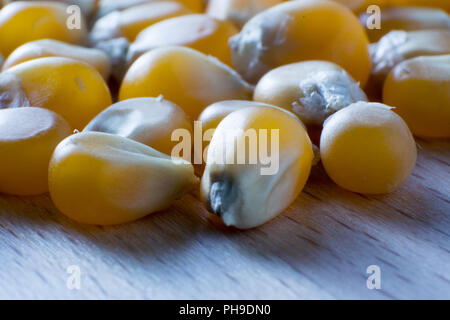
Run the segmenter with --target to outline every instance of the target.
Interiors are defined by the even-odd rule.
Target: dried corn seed
[[[327,173],[336,184],[350,191],[366,194],[381,194],[395,190],[403,184],[413,171],[417,156],[417,149],[412,135],[404,121],[386,105],[376,103],[358,102],[335,113],[325,122],[320,143],[320,150],[322,162]]]
[[[313,158],[313,150],[311,142],[304,128],[299,121],[285,112],[275,108],[267,107],[249,107],[231,113],[219,124],[209,146],[206,166],[201,183],[201,196],[206,203],[210,211],[220,216],[227,226],[234,226],[241,229],[256,227],[268,221],[286,209],[295,199],[303,188],[309,175]],[[264,154],[270,147],[270,159],[265,159]],[[247,155],[246,161],[240,163],[238,159],[243,155]],[[260,136],[256,145],[256,139],[251,139],[252,134]],[[253,155],[256,161],[251,160]]]
[[[226,64],[231,65],[231,54],[228,45],[228,39],[239,32],[234,25],[227,21],[222,21],[204,14],[197,14],[193,15],[186,15],[165,20],[155,24],[143,30],[137,37],[135,42],[131,44],[127,59],[129,64],[144,53],[155,48],[170,46],[183,46],[195,49],[205,54],[213,56]]]
[[[255,83],[268,71],[279,66],[291,63],[314,59],[321,60],[328,60],[336,63],[345,69],[359,82],[364,85],[370,73],[370,60],[367,37],[356,16],[348,9],[342,5],[330,1],[320,0],[306,0],[304,1],[291,1],[278,5],[260,13],[247,22],[240,33],[230,39],[230,44],[233,64],[246,80]]]
[[[369,85],[374,87],[373,91],[381,91],[384,82],[388,74],[397,64],[403,61],[417,56],[434,55],[438,55],[450,53],[450,30],[440,30],[400,31],[392,31],[381,38],[379,42],[371,45],[370,49],[372,57],[373,67]]]
[[[12,2],[5,6],[0,12],[0,52],[6,57],[14,50],[18,47],[30,41],[47,38],[75,44],[81,44],[86,41],[87,29],[82,16],[80,28],[69,29],[66,24],[69,16],[66,11],[68,6],[62,3],[47,1],[38,1],[34,2],[20,1]]]
[[[29,106],[40,107],[52,110],[65,118],[74,129],[81,129],[96,115],[112,103],[109,90],[101,75],[92,67],[84,63],[72,59],[59,57],[50,57],[31,60],[15,66],[0,74],[0,108]]]
[[[119,99],[124,100],[137,97],[157,97],[162,94],[166,99],[175,103],[181,107],[191,119],[196,119],[205,107],[215,102],[223,100],[238,99],[246,100],[250,99],[253,93],[252,87],[248,84],[233,70],[216,59],[212,58],[192,49],[183,47],[167,47],[153,50],[140,57],[130,68],[125,76],[120,89]]]
[[[192,132],[192,126],[191,122],[181,108],[174,104],[161,98],[135,98],[116,103],[104,110],[87,125],[84,131],[94,131],[115,134],[128,138],[147,145],[165,154],[171,155],[173,147],[178,143],[172,140],[173,131],[179,129],[185,129]]]
[[[391,72],[385,82],[383,94],[383,102],[396,108],[393,110],[402,117],[408,125],[413,134],[421,137],[444,138],[450,138],[450,55],[444,55],[440,56],[435,56],[419,57],[411,59],[397,65]]]
[[[62,141],[56,148],[49,166],[49,188],[51,197],[57,208],[67,216],[81,223],[101,225],[111,225],[133,221],[151,213],[165,209],[170,206],[174,199],[178,198],[193,187],[197,181],[191,164],[181,159],[173,159],[145,145],[120,136],[96,132],[83,132],[71,136]]]
[[[103,77],[104,79],[108,79],[111,71],[111,66],[108,56],[103,51],[92,48],[87,48],[62,42],[56,40],[44,39],[29,42],[19,47],[10,54],[3,66],[3,71],[23,62],[44,57],[62,57],[71,58],[88,64],[95,68]]]
[[[60,141],[71,134],[71,130],[68,124],[62,117],[51,111],[45,109],[28,107],[24,108],[4,109],[0,111],[0,153],[5,156],[0,157],[0,192],[15,195],[38,195],[48,192],[48,168],[51,156],[55,148]]]
[[[279,67],[267,73],[258,83],[255,89],[253,100],[282,107],[294,113],[307,125],[322,125],[323,121],[333,113],[357,101],[367,101],[367,97],[350,75],[344,69],[333,63],[325,61],[307,61]]]

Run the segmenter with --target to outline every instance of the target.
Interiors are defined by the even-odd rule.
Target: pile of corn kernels
[[[284,211],[299,195],[307,182],[311,170],[319,161],[332,181],[344,189],[363,194],[384,194],[401,187],[415,168],[417,149],[414,138],[449,139],[450,133],[450,0],[102,0],[0,1],[0,58],[0,193],[27,196],[49,193],[54,204],[66,216],[84,224],[111,225],[125,223],[165,209],[186,193],[198,191],[207,209],[221,218],[225,225],[245,229],[262,225]]]

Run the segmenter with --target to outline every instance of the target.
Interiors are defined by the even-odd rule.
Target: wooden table
[[[220,299],[319,299],[366,298],[370,299],[423,298],[450,298],[450,142],[440,141],[428,142],[419,140],[420,149],[418,163],[413,175],[403,188],[387,196],[365,196],[348,192],[339,188],[328,179],[320,165],[315,168],[303,193],[283,215],[260,228],[248,231],[231,230],[220,226],[206,211],[196,195],[190,194],[179,201],[169,210],[123,226],[103,228],[82,226],[67,219],[56,210],[47,196],[24,198],[0,196],[0,298],[77,299],[81,298]],[[378,265],[381,269],[381,290],[369,290],[366,285],[367,276],[366,270],[369,265]],[[69,290],[66,284],[69,274],[67,268],[73,265],[80,267],[81,290]]]

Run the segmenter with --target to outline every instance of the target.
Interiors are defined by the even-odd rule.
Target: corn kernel
[[[51,160],[49,168],[49,187],[51,198],[58,209],[67,216],[81,223],[101,225],[111,225],[133,221],[151,213],[165,209],[171,205],[172,201],[185,193],[197,182],[192,165],[181,159],[173,160],[168,156],[135,141],[115,135],[96,132],[83,132],[71,136],[62,141],[56,148]]]
[[[385,82],[383,94],[383,102],[395,107],[394,111],[402,117],[408,125],[413,134],[421,137],[438,138],[450,138],[450,55],[443,55],[441,56],[430,56],[413,58],[397,65],[391,72]]]
[[[93,67],[102,75],[104,79],[108,79],[110,74],[111,68],[108,56],[101,50],[73,45],[58,41],[49,39],[43,39],[29,42],[19,47],[13,51],[3,65],[3,71],[23,62],[44,57],[65,57],[87,63]]]
[[[395,30],[412,31],[430,29],[450,29],[450,17],[446,12],[440,9],[420,7],[389,7],[382,10],[380,14],[381,29],[369,29],[367,26],[367,20],[370,14],[366,13],[360,15],[361,23],[366,27],[366,31],[371,42],[376,42],[383,36],[389,32]]]
[[[69,29],[66,24],[69,16],[66,11],[67,5],[62,3],[46,1],[33,2],[20,1],[13,2],[5,6],[0,12],[0,52],[6,57],[15,49],[21,45],[31,41],[47,38],[75,44],[82,44],[86,39],[86,27],[84,21],[81,16],[81,28]]]
[[[192,13],[192,12],[181,3],[173,1],[163,1],[159,2],[153,2],[145,3],[128,8],[121,11],[115,11],[110,13],[96,21],[90,35],[90,43],[95,44],[99,41],[103,41],[115,38],[123,37],[127,38],[130,42],[134,41],[137,35],[144,29],[156,23],[166,19]]]
[[[307,61],[287,65],[276,68],[264,75],[258,83],[255,89],[253,100],[282,107],[294,113],[307,125],[322,125],[323,121],[333,113],[357,101],[367,101],[367,97],[350,75],[343,69],[334,63],[325,61]]]
[[[384,81],[391,70],[399,63],[403,61],[417,56],[436,55],[440,55],[450,53],[450,30],[444,30],[440,29],[438,30],[402,31],[392,31],[382,37],[378,43],[372,44],[370,49],[373,63],[373,68],[369,85],[373,87],[375,92],[381,91]]]
[[[71,134],[71,130],[67,122],[61,117],[55,113],[45,109],[28,107],[24,108],[4,109],[0,111],[0,152],[3,156],[0,159],[0,192],[15,195],[38,195],[48,192],[48,167],[52,153],[57,144],[66,137]]]
[[[370,59],[368,49],[368,41],[364,31],[357,18],[349,9],[337,3],[323,0],[304,0],[300,1],[290,1],[271,8],[257,15],[247,22],[240,33],[230,39],[230,44],[233,64],[246,80],[255,83],[268,71],[281,65],[308,60],[328,60],[336,63],[346,70],[359,82],[364,85],[370,73]]]
[[[228,226],[234,226],[241,229],[256,227],[270,220],[286,209],[295,199],[303,189],[310,172],[313,156],[312,144],[304,128],[300,122],[285,112],[275,108],[267,107],[249,107],[231,113],[219,124],[209,146],[206,166],[201,183],[201,195],[209,210],[222,218],[223,222]],[[259,137],[258,150],[259,154],[258,161],[253,163],[248,161],[244,164],[240,164],[234,160],[239,154],[239,144],[245,144],[249,135],[247,130],[257,130],[260,134],[262,129],[269,133],[266,137],[271,149],[270,153],[273,158],[279,161],[278,166],[273,172],[262,172],[265,162],[262,158],[261,153],[265,146],[262,137]],[[245,152],[250,160],[251,141],[248,143]],[[278,132],[278,141],[274,131]]]
[[[251,18],[257,14],[271,7],[282,3],[284,0],[211,0],[208,2],[207,11],[206,9],[207,14],[218,19],[230,21],[240,28]]]
[[[404,121],[386,105],[375,103],[358,102],[335,113],[325,122],[320,143],[320,151],[323,165],[327,173],[336,184],[350,191],[366,194],[379,194],[391,192],[402,185],[413,171],[417,156],[417,149],[412,135]]]
[[[177,142],[171,140],[172,132],[177,129],[186,129],[192,133],[192,124],[182,109],[176,105],[168,101],[161,98],[135,98],[116,103],[106,109],[93,119],[86,127],[83,131],[93,131],[110,133],[119,135],[147,145],[165,154],[171,155],[173,149]]]
[[[231,64],[231,54],[228,45],[228,39],[239,32],[229,21],[221,21],[203,14],[196,14],[194,15],[186,15],[165,20],[149,27],[145,29],[139,34],[134,43],[130,45],[129,61],[133,61],[142,54],[150,50],[160,47],[173,45],[174,46],[183,46],[195,49],[205,54],[214,56],[223,62],[229,65]]]
[[[31,106],[49,109],[63,116],[74,129],[81,129],[96,115],[112,103],[109,90],[100,74],[92,67],[86,64],[72,59],[59,57],[50,57],[31,60],[15,66],[0,74],[0,96],[13,97],[12,101],[0,100],[0,108],[11,107]]]
[[[191,119],[196,119],[205,107],[217,101],[234,99],[249,100],[252,95],[252,87],[245,82],[236,72],[216,59],[207,56],[190,48],[180,47],[166,47],[152,50],[135,61],[126,74],[121,86],[119,94],[119,101],[137,97],[157,97],[162,94],[166,99],[180,106]]]

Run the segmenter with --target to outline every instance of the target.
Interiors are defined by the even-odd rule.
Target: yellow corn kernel
[[[286,209],[296,198],[303,188],[309,175],[313,158],[313,151],[311,142],[304,128],[299,121],[285,112],[275,108],[267,107],[249,107],[231,113],[219,124],[209,146],[206,165],[201,184],[201,195],[209,210],[222,218],[223,222],[228,226],[234,226],[241,229],[256,227],[268,221]],[[246,161],[239,163],[239,145],[245,145],[244,152],[247,157]],[[271,154],[271,161],[266,162],[263,157],[264,149]],[[258,139],[257,148],[252,147],[252,131]],[[257,157],[257,162],[251,162],[252,155]],[[263,131],[266,132],[266,143],[264,143]]]
[[[69,29],[66,24],[70,15],[66,11],[67,5],[62,3],[47,1],[32,2],[22,1],[17,2],[13,2],[5,6],[0,12],[0,52],[6,57],[15,49],[21,45],[31,41],[45,38],[58,40],[75,44],[82,44],[86,39],[86,25],[81,15],[81,28]]]
[[[271,7],[282,3],[284,0],[211,0],[208,2],[207,11],[206,9],[207,14],[218,19],[230,21],[240,28],[251,18],[257,14]]]
[[[181,196],[195,184],[196,179],[192,165],[181,159],[173,160],[168,156],[157,151],[145,145],[120,136],[96,132],[83,132],[71,136],[62,141],[56,148],[51,160],[49,168],[49,187],[51,198],[58,209],[67,216],[81,223],[101,225],[111,225],[123,223],[138,219],[151,213],[165,209],[170,206],[173,200]]]
[[[240,33],[230,39],[230,44],[233,64],[246,80],[255,83],[268,71],[281,65],[308,60],[328,60],[334,62],[342,67],[352,75],[354,79],[364,85],[370,73],[370,60],[367,37],[356,16],[347,8],[340,4],[324,0],[303,0],[301,1],[289,1],[271,8],[257,15],[247,22]]]
[[[146,3],[162,2],[168,0],[100,0],[98,14],[97,12],[97,17],[101,17],[111,12],[118,10],[122,10],[138,5]],[[204,8],[203,0],[171,0],[182,4],[189,9],[194,12],[198,13],[203,12]]]
[[[192,13],[193,12],[180,3],[173,1],[167,1],[155,2],[145,3],[128,8],[121,11],[115,11],[110,13],[96,21],[90,35],[90,41],[94,44],[99,41],[103,41],[115,38],[123,37],[127,38],[130,42],[134,41],[137,35],[144,29],[156,23],[166,19]]]
[[[207,56],[193,49],[182,47],[166,47],[152,50],[136,60],[126,73],[119,92],[119,101],[137,97],[157,97],[162,94],[166,99],[175,103],[181,107],[191,119],[196,119],[205,107],[217,101],[234,99],[249,100],[252,95],[252,87],[248,84],[233,70],[216,59]]]
[[[379,42],[371,45],[370,49],[372,57],[373,67],[370,82],[368,85],[374,87],[376,91],[381,91],[384,82],[387,76],[394,67],[401,62],[408,59],[419,56],[436,55],[440,55],[450,53],[450,30],[438,29],[440,30],[400,31],[396,30],[390,32],[381,38]]]
[[[396,108],[393,110],[402,117],[408,125],[414,135],[422,137],[439,138],[450,138],[450,55],[444,55],[440,56],[435,56],[419,57],[411,59],[397,65],[391,72],[385,82],[383,93],[383,102]]]
[[[186,129],[192,133],[192,124],[182,109],[176,105],[168,101],[161,98],[135,98],[116,103],[106,109],[93,119],[86,127],[83,131],[94,131],[115,134],[128,138],[147,145],[165,154],[171,155],[173,149],[178,142],[172,140],[172,133],[178,129]]]
[[[55,113],[45,109],[28,107],[26,108],[17,108],[0,110],[0,152],[3,156],[0,159],[0,192],[15,195],[38,195],[48,192],[48,168],[51,156],[54,149],[60,141],[71,134],[71,130],[67,122],[60,116]]]
[[[256,86],[253,100],[282,107],[294,113],[307,125],[322,125],[323,121],[333,113],[357,101],[367,101],[367,97],[350,75],[343,69],[334,63],[325,61],[308,61],[285,65],[272,70],[262,77]]]
[[[214,56],[223,62],[229,65],[231,64],[231,54],[228,45],[228,41],[230,37],[238,33],[238,31],[234,25],[227,21],[221,21],[203,14],[197,14],[193,15],[186,15],[165,20],[155,24],[143,30],[137,37],[135,42],[130,45],[129,60],[133,61],[142,54],[153,49],[166,46],[183,46],[195,49],[205,54]]]
[[[74,129],[81,129],[96,115],[112,103],[109,89],[100,74],[92,67],[86,64],[72,59],[59,57],[50,57],[31,60],[15,66],[0,74],[0,95],[18,96],[11,101],[1,101],[0,107],[19,107],[25,105],[49,109],[63,116]]]
[[[363,25],[366,26],[366,31],[371,42],[376,42],[383,36],[389,32],[395,30],[413,31],[417,30],[434,29],[450,29],[450,16],[443,10],[434,8],[418,7],[389,7],[382,10],[380,17],[381,29],[369,29],[367,26],[367,21],[371,14],[367,13],[360,14],[360,20]]]
[[[327,173],[336,184],[350,191],[366,194],[378,194],[387,193],[394,190],[402,185],[413,171],[417,156],[417,149],[412,135],[404,121],[386,105],[376,103],[358,102],[335,113],[325,122],[320,143],[320,150],[322,162]]]
[[[445,10],[450,13],[450,2],[447,0],[388,0],[390,1],[390,5],[399,6],[414,6],[431,7],[440,8]]]
[[[65,57],[87,63],[93,67],[102,75],[104,79],[108,79],[111,71],[111,66],[108,56],[102,51],[97,49],[78,46],[65,43],[60,41],[48,39],[46,39],[29,42],[15,49],[6,60],[3,66],[3,71],[23,62],[44,57]]]

